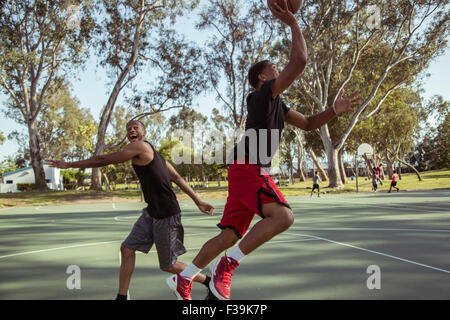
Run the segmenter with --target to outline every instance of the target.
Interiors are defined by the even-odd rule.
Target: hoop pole
[[[358,167],[358,155],[356,152],[355,157],[355,161],[356,177],[356,191],[358,194],[358,170],[359,172]]]

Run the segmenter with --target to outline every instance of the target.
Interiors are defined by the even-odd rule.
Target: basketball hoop
[[[365,155],[370,158],[371,157],[373,156],[373,149],[369,144],[365,143],[364,143],[360,145],[357,150],[357,156],[363,156]]]
[[[357,158],[360,156],[365,156],[369,159],[374,155],[373,148],[369,144],[365,143],[363,143],[358,147],[357,152],[355,159],[356,179],[356,192],[360,191],[358,189],[358,163]]]

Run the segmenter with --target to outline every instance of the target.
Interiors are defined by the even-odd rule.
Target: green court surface
[[[405,192],[386,194],[367,194],[325,195],[320,198],[307,196],[287,197],[295,214],[295,223],[288,231],[274,238],[244,259],[233,275],[232,286],[232,299],[245,300],[284,299],[288,300],[307,299],[450,299],[450,190]],[[130,231],[144,203],[121,202],[37,207],[14,207],[0,210],[0,299],[90,299],[112,300],[117,293],[120,244]],[[216,208],[214,217],[209,217],[200,213],[191,201],[181,201],[187,253],[180,257],[181,262],[189,263],[204,243],[220,231],[216,226],[223,211],[225,200],[211,200]],[[146,300],[175,299],[164,282],[168,274],[159,270],[155,247],[147,254],[138,253],[130,290],[131,299]],[[70,265],[77,265],[81,270],[80,289],[69,289],[66,285],[71,274],[65,273]],[[195,282],[192,293],[193,299],[204,299],[205,288]],[[376,284],[374,276],[379,276],[378,288],[369,289],[368,284]],[[377,266],[379,273],[368,273],[369,266]],[[253,224],[261,218],[255,217]]]

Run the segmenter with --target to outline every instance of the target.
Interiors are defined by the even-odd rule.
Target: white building
[[[20,192],[17,188],[17,184],[22,183],[35,183],[35,179],[34,172],[31,166],[30,167],[22,168],[15,171],[3,174],[0,185],[0,193],[15,192]],[[62,176],[59,168],[50,167],[47,163],[43,163],[47,186],[50,190],[63,190]]]

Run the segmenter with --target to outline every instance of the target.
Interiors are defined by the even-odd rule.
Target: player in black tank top
[[[148,205],[147,210],[150,215],[155,218],[165,218],[180,213],[181,211],[174,192],[173,192],[170,174],[164,159],[155,149],[150,143],[146,141],[152,148],[154,155],[153,159],[149,164],[142,166],[133,163],[133,167],[139,179],[144,197],[145,200]]]
[[[185,252],[183,245],[183,235],[180,215],[181,211],[172,188],[172,182],[176,183],[196,204],[201,212],[212,216],[214,208],[209,204],[202,201],[172,166],[155,149],[151,144],[145,141],[145,127],[141,122],[133,120],[127,124],[127,138],[131,142],[120,151],[104,155],[96,156],[89,159],[73,162],[68,162],[57,160],[48,160],[51,166],[63,169],[70,168],[92,168],[125,162],[131,160],[133,167],[139,178],[144,196],[148,206],[136,223],[131,233],[121,246],[122,262],[120,269],[119,292],[117,299],[122,299],[126,298],[131,277],[134,270],[135,256],[135,249],[147,253],[153,244],[156,244],[161,269],[174,274],[181,272],[187,265],[177,260],[177,256]],[[209,277],[201,274],[193,280],[208,285]],[[127,247],[123,244],[136,244],[138,240],[136,247]],[[141,231],[144,230],[149,232],[148,236]]]

